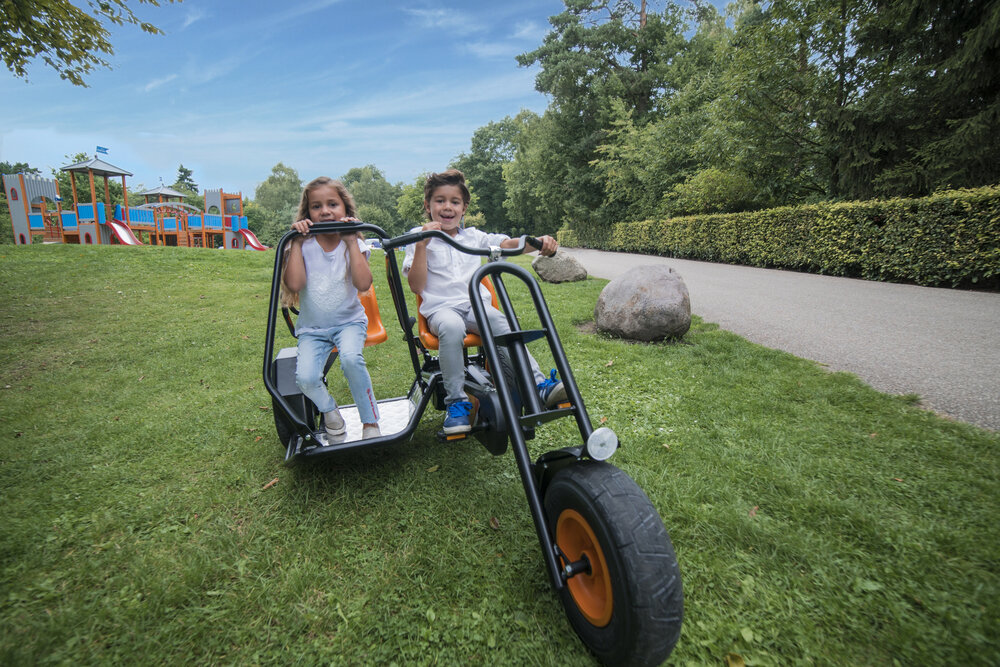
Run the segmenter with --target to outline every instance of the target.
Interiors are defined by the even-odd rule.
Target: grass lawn
[[[492,457],[475,442],[442,445],[432,437],[442,417],[431,409],[411,443],[313,467],[286,469],[260,374],[273,254],[189,249],[0,245],[0,664],[591,664],[550,587],[511,455]],[[879,394],[853,376],[752,344],[699,319],[680,344],[634,345],[585,332],[603,280],[543,287],[591,416],[616,430],[624,446],[612,459],[644,488],[664,519],[680,560],[686,599],[684,628],[671,665],[832,665],[994,665],[1000,663],[1000,436],[923,411],[910,399]],[[378,250],[372,262],[390,340],[366,353],[378,396],[400,396],[411,382],[408,357],[392,317]],[[538,430],[532,454],[572,443],[576,427],[565,419]],[[330,384],[341,402],[350,403],[337,371]]]

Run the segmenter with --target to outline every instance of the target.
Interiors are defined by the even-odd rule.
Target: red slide
[[[247,229],[240,229],[239,232],[244,236],[247,246],[255,250],[263,251],[269,249],[262,244],[251,230]]]
[[[111,218],[108,223],[120,243],[126,245],[143,245],[142,242],[137,239],[129,227],[122,222]]]

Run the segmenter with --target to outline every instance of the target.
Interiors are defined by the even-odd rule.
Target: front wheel
[[[626,473],[608,463],[586,461],[566,467],[555,475],[545,494],[544,504],[550,531],[564,559],[563,565],[586,562],[587,570],[569,578],[562,590],[562,601],[574,630],[603,663],[611,665],[657,665],[668,657],[678,640],[683,616],[683,595],[678,564],[670,539],[656,510],[646,495]]]

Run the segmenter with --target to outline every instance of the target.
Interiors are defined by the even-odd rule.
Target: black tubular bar
[[[479,267],[470,282],[470,299],[487,358],[494,369],[500,369],[497,347],[483,303],[478,293],[478,285],[484,277],[489,276],[493,279],[499,302],[503,306],[512,330],[516,332],[517,320],[500,274],[505,273],[513,274],[528,286],[556,365],[570,400],[574,407],[573,412],[584,442],[593,431],[585,408],[539,285],[528,271],[517,265],[507,263],[491,262]],[[556,557],[555,544],[546,524],[540,489],[533,472],[533,467],[522,428],[513,426],[521,423],[502,372],[493,372],[493,379],[509,429],[508,433],[538,539],[542,547],[543,555],[553,585],[558,592],[565,586],[561,569]],[[525,345],[517,336],[511,336],[507,345],[511,352],[515,373],[527,386],[522,399],[532,406],[532,414],[538,413],[543,409],[534,388]]]

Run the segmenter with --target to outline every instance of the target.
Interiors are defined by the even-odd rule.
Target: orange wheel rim
[[[566,509],[561,512],[557,521],[556,532],[556,543],[569,562],[578,561],[585,555],[590,562],[591,574],[581,573],[567,580],[567,586],[576,605],[587,620],[596,627],[605,627],[610,621],[613,609],[613,600],[611,580],[605,557],[598,541],[590,525],[584,517],[574,510]]]

